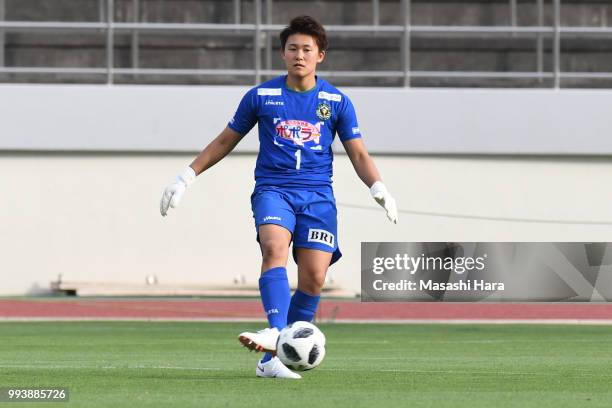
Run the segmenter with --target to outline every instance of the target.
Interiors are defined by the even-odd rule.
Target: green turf
[[[612,327],[603,326],[477,325],[320,325],[328,338],[327,356],[320,368],[304,373],[301,381],[258,379],[254,374],[257,356],[239,347],[236,336],[242,330],[255,328],[252,323],[121,322],[0,322],[0,387],[66,386],[70,389],[70,403],[50,406],[115,407],[257,407],[314,407],[341,406],[377,408],[387,406],[438,407],[612,407]],[[40,404],[0,404],[0,406],[40,407]]]

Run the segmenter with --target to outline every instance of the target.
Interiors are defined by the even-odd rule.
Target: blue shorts
[[[263,187],[254,192],[251,197],[252,210],[257,232],[260,225],[269,224],[281,225],[292,233],[294,259],[297,263],[296,248],[305,248],[321,250],[333,254],[330,265],[336,262],[342,255],[338,247],[337,232],[337,212],[334,195],[330,188],[328,192],[293,190],[271,187]]]

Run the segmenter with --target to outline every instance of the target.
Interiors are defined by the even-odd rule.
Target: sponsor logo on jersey
[[[359,127],[354,127],[352,128],[352,132],[355,136],[355,134],[359,134],[360,132],[360,131]]]
[[[264,105],[282,106],[284,106],[284,102],[283,101],[279,101],[271,100],[267,99]]]
[[[331,116],[331,108],[329,104],[325,102],[319,103],[316,109],[316,114],[319,119],[324,120],[328,120]]]
[[[333,94],[322,91],[320,91],[318,95],[319,100],[320,99],[323,99],[331,101],[340,102],[341,100],[341,95],[339,94]]]
[[[280,221],[282,220],[281,217],[275,216],[267,216],[263,218],[263,222],[271,221],[273,220]]]
[[[305,143],[313,141],[314,143],[319,144],[321,135],[320,126],[320,122],[315,125],[305,121],[297,120],[285,120],[278,123],[275,128],[276,132],[276,136],[286,140],[291,140],[295,145],[303,146]]]
[[[320,229],[309,229],[308,236],[308,242],[315,242],[323,244],[334,248],[335,236],[328,231]]]
[[[258,88],[256,93],[260,96],[277,96],[282,94],[282,89],[280,88]]]

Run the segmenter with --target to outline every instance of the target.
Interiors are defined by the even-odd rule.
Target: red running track
[[[317,316],[318,320],[355,321],[403,321],[407,322],[454,321],[492,321],[509,322],[550,321],[612,323],[612,304],[600,303],[427,303],[364,303],[353,301],[323,300]],[[50,300],[0,300],[0,319],[112,319],[243,320],[264,320],[261,304],[256,300],[144,300],[56,299]]]

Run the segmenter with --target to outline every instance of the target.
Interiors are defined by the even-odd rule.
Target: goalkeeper
[[[255,170],[255,186],[251,201],[257,237],[262,253],[261,275],[259,282],[262,303],[270,327],[257,332],[245,332],[239,335],[240,342],[249,349],[267,352],[255,368],[257,377],[300,378],[299,374],[287,369],[274,354],[279,331],[293,321],[313,321],[328,267],[341,257],[337,236],[337,212],[332,186],[332,143],[337,133],[360,179],[369,187],[371,195],[385,210],[390,221],[398,223],[396,204],[383,182],[363,143],[354,108],[349,98],[316,74],[316,66],[324,60],[328,44],[325,29],[310,16],[298,16],[280,33],[281,55],[288,73],[253,88],[244,95],[235,114],[226,127],[164,191],[160,207],[161,215],[165,217],[170,207],[176,208],[187,187],[202,173],[226,156],[254,126],[258,123],[260,147]],[[291,297],[286,268],[290,245],[293,241],[292,255],[298,266],[298,288]]]

